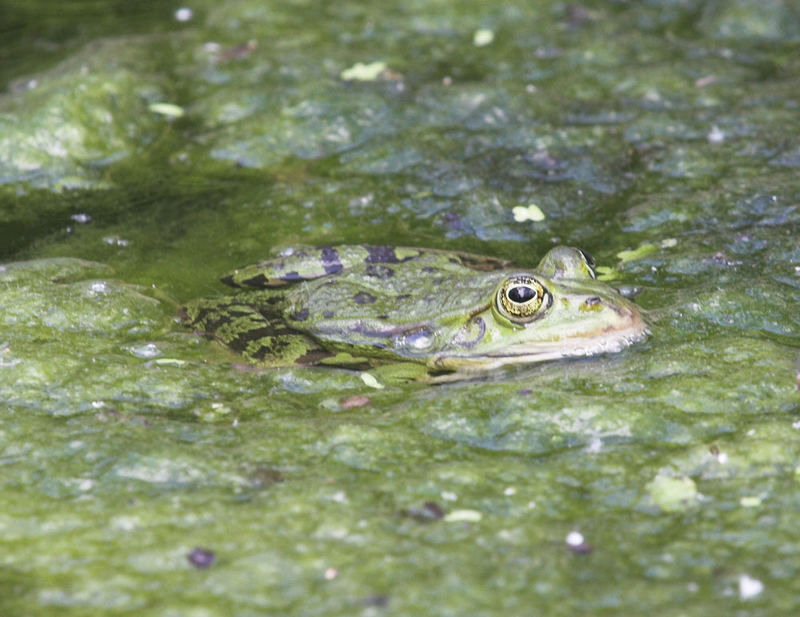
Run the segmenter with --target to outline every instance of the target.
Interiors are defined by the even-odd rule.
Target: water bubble
[[[151,359],[160,356],[162,353],[155,344],[149,343],[144,345],[136,347],[130,348],[131,353],[135,356],[139,358],[147,359]]]

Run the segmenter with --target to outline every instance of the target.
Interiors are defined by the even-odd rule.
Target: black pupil
[[[525,303],[533,298],[537,295],[535,290],[533,288],[526,286],[516,286],[508,290],[508,298],[512,301],[519,304]]]

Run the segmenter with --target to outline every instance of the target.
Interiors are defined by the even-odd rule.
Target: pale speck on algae
[[[762,593],[764,589],[764,585],[760,580],[753,578],[746,574],[742,574],[739,578],[738,582],[740,599],[747,600],[754,598]]]
[[[573,530],[565,537],[565,542],[570,551],[576,554],[588,554],[593,551],[593,547],[585,541],[584,535],[577,531]]]

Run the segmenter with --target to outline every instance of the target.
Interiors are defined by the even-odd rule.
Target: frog
[[[438,381],[466,378],[498,369],[549,361],[616,353],[644,339],[649,332],[641,310],[615,288],[597,278],[595,261],[584,249],[558,245],[547,251],[535,268],[518,267],[506,259],[451,250],[382,245],[331,245],[319,247],[292,247],[271,258],[234,269],[220,279],[235,290],[230,295],[194,300],[183,307],[183,321],[197,332],[220,341],[248,363],[264,367],[299,367],[328,366],[362,370],[380,370],[399,379]]]

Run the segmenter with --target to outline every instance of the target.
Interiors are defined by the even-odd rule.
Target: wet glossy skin
[[[253,362],[269,366],[328,364],[361,368],[390,363],[412,363],[430,373],[451,372],[466,374],[501,366],[618,351],[645,337],[646,329],[638,308],[612,288],[594,278],[593,262],[582,250],[559,246],[550,250],[535,269],[515,268],[502,259],[409,247],[353,246],[289,249],[277,258],[237,269],[222,280],[242,291],[231,297],[197,300],[186,307],[187,318],[195,328],[213,335]]]

